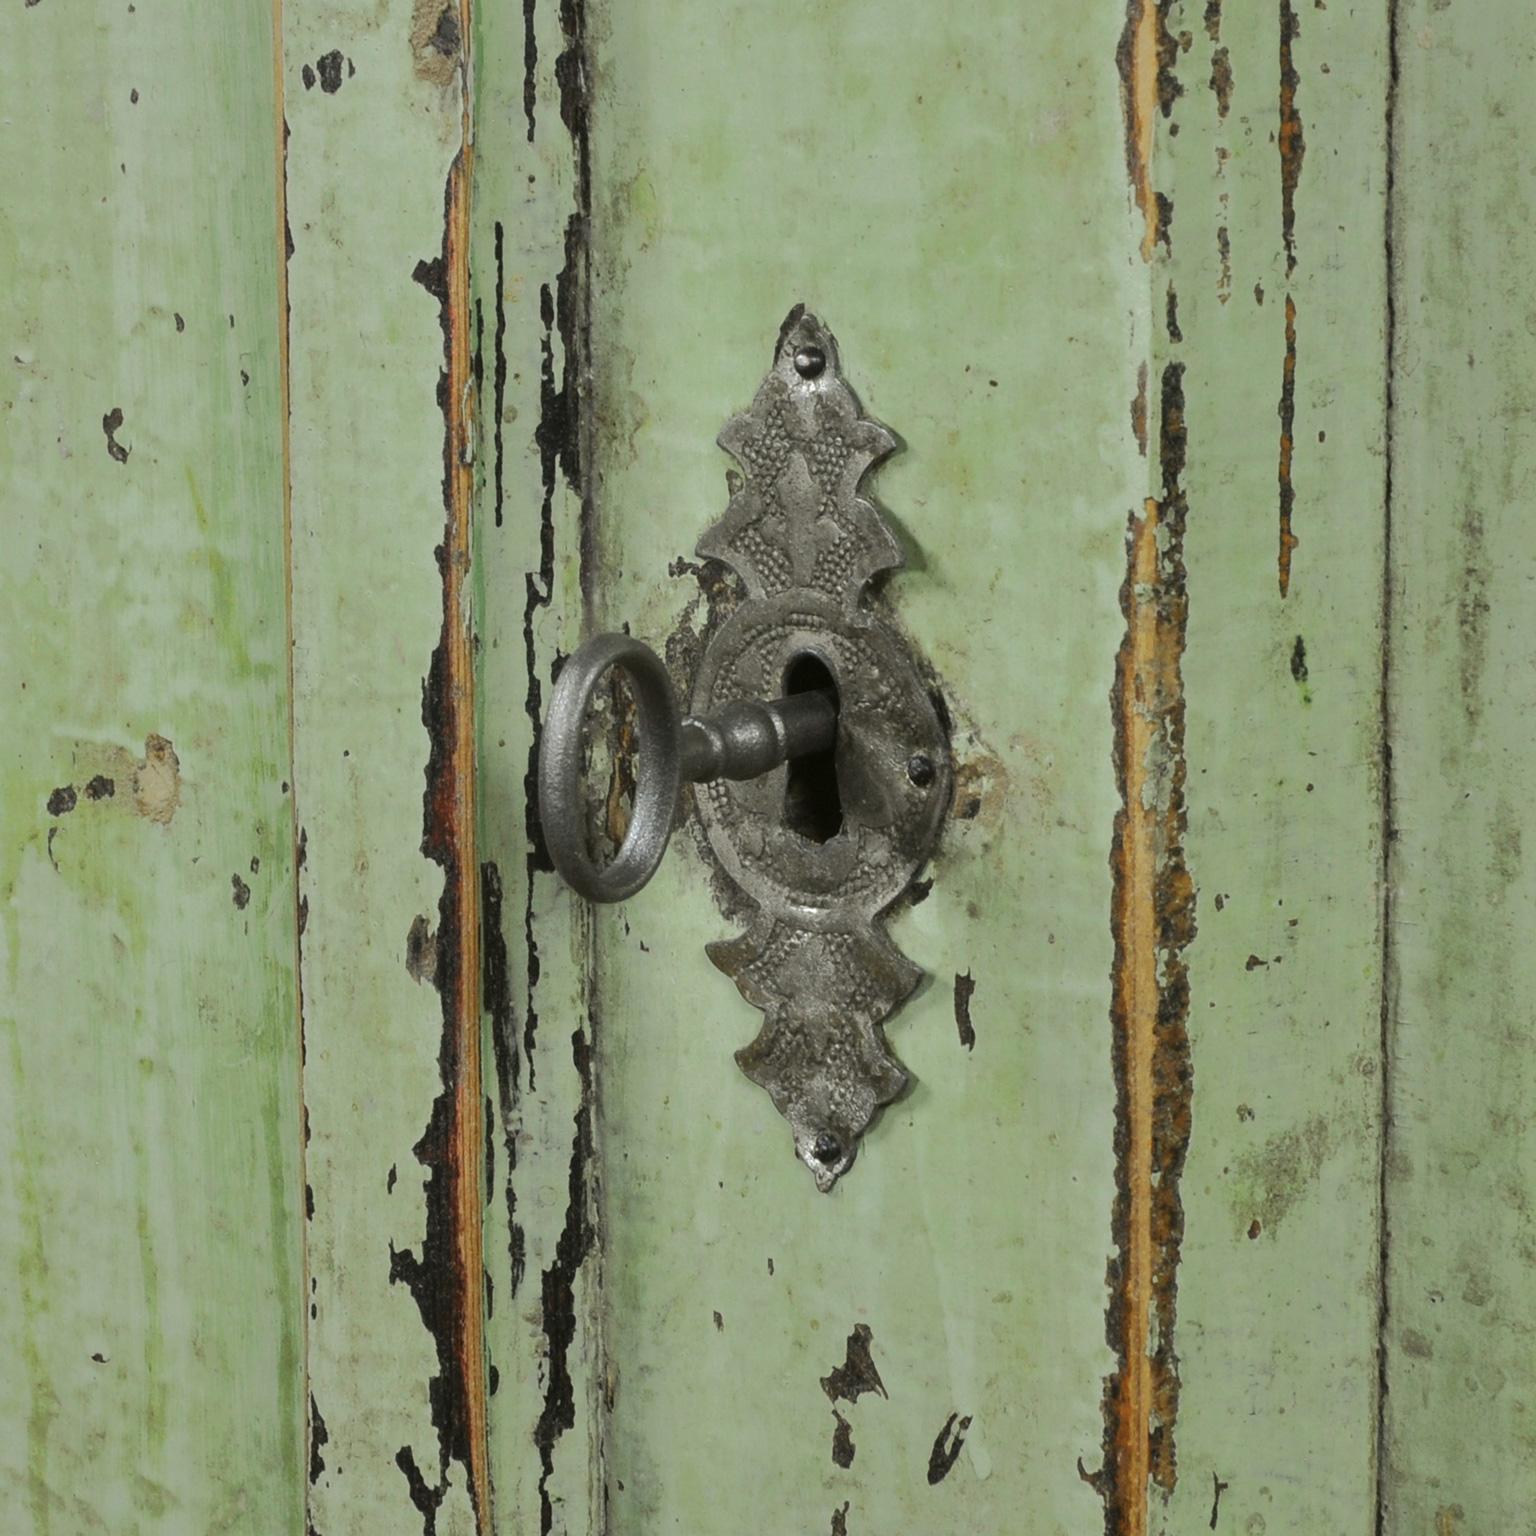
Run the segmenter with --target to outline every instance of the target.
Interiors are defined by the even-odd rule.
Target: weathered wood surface
[[[1514,1530],[1529,1510],[1527,1008],[1521,1002],[1531,567],[1519,225],[1531,196],[1514,7],[1110,3],[1066,9],[716,6],[293,0],[207,28],[185,6],[80,20],[42,0],[1,23],[6,354],[0,451],[12,520],[0,646],[7,714],[0,863],[3,1386],[0,1466],[19,1530],[642,1533],[775,1523],[812,1530],[1028,1528],[1063,1533]],[[916,1082],[830,1198],[813,1195],[778,1116],[729,1059],[759,1022],[702,952],[726,925],[686,831],[648,892],[594,921],[548,872],[528,794],[539,719],[558,660],[599,623],[662,642],[685,685],[718,587],[691,550],[727,495],[715,433],[752,396],[785,311],[804,300],[837,331],[853,385],[907,445],[873,482],[909,556],[884,597],[933,663],[952,718],[961,789],[941,852],[895,930],[931,978],[889,1030]]]
[[[773,1111],[726,1063],[756,1024],[701,956],[699,938],[721,928],[687,855],[600,933],[609,1349],[617,1393],[607,1450],[614,1524],[635,1531],[683,1523],[705,1502],[731,1524],[768,1504],[804,1524],[894,1525],[918,1509],[948,1527],[987,1525],[1026,1505],[1039,1530],[1089,1529],[1097,1484],[1114,1531],[1207,1528],[1219,1484],[1226,1522],[1368,1527],[1374,1510],[1379,972],[1377,759],[1384,393],[1384,18],[1290,14],[1108,6],[1029,22],[929,14],[898,29],[873,5],[787,20],[735,5],[670,25],[613,14],[599,49],[598,252],[593,314],[600,603],[604,617],[682,643],[703,617],[692,570],[658,596],[656,573],[685,555],[721,499],[721,457],[703,447],[754,386],[782,311],[804,298],[834,325],[867,404],[908,442],[877,488],[908,534],[909,566],[890,591],[940,673],[969,782],[927,899],[899,920],[901,940],[935,975],[890,1031],[918,1083],[829,1202],[808,1201]],[[871,1326],[890,1401],[827,1404],[819,1384],[857,1322]],[[930,1492],[928,1457],[951,1411],[973,1418],[959,1464]],[[1114,1180],[1119,1193],[1106,1357],[1103,1280]],[[975,1048],[961,1046],[949,982],[965,976]],[[858,1452],[850,1467],[833,1432],[845,1408]],[[1098,1380],[1108,1372],[1101,1467]]]
[[[483,1119],[479,1073],[478,948],[468,622],[465,612],[472,409],[467,291],[468,133],[463,19],[456,3],[359,5],[288,0],[281,16],[286,185],[294,706],[306,1142],[311,1523],[317,1533],[471,1532],[488,1523],[481,1241]]]
[[[1536,1499],[1532,1428],[1536,1157],[1531,1108],[1536,1079],[1530,961],[1536,890],[1529,858],[1533,838],[1536,527],[1530,499],[1536,447],[1533,425],[1533,281],[1527,246],[1536,182],[1530,150],[1536,111],[1529,87],[1531,28],[1527,8],[1504,2],[1475,8],[1409,0],[1399,6],[1393,148],[1392,584],[1388,708],[1392,746],[1390,1126],[1386,1157],[1388,1258],[1383,1531],[1458,1536],[1529,1528]]]
[[[1378,900],[1382,839],[1380,669],[1385,526],[1386,263],[1385,252],[1386,8],[1282,3],[1175,8],[1137,41],[1132,75],[1157,101],[1148,187],[1166,201],[1148,272],[1153,332],[1147,448],[1171,471],[1184,524],[1179,551],[1188,614],[1182,665],[1186,867],[1195,886],[1196,936],[1186,948],[1190,1137],[1180,1185],[1182,1240],[1165,1283],[1176,1288],[1177,1417],[1152,1457],[1147,1529],[1186,1533],[1284,1531],[1372,1531],[1375,1514],[1382,931]]]
[[[909,556],[888,587],[895,608],[936,667],[952,718],[962,789],[928,897],[897,916],[894,935],[931,976],[888,1031],[918,1087],[875,1126],[854,1168],[827,1198],[816,1195],[770,1102],[731,1062],[761,1021],[703,955],[703,942],[735,932],[713,908],[706,868],[681,836],[650,889],[598,924],[607,1347],[614,1393],[606,1450],[610,1524],[616,1532],[744,1528],[763,1516],[795,1530],[993,1529],[1027,1518],[1040,1533],[1090,1530],[1101,1518],[1074,1462],[1097,1462],[1105,1332],[1103,1283],[1113,1179],[1108,838],[1116,804],[1107,701],[1117,643],[1126,510],[1140,502],[1146,472],[1128,425],[1147,284],[1129,239],[1111,7],[1099,6],[1100,35],[1077,14],[988,10],[984,41],[975,18],[927,9],[897,27],[877,4],[790,13],[728,4],[608,9],[597,49],[593,330],[599,617],[669,647],[685,675],[707,612],[693,544],[725,506],[727,457],[712,445],[725,419],[752,399],[788,309],[802,300],[833,328],[862,403],[908,444],[873,481]],[[848,1400],[832,1376],[861,1327],[883,1386]],[[971,1419],[959,1462],[938,1481],[941,1430]],[[974,1050],[962,1043],[954,1011],[955,977],[970,976]]]
[[[602,1371],[598,1306],[596,1098],[586,912],[550,871],[531,798],[538,733],[556,665],[581,640],[586,474],[585,301],[589,201],[585,12],[581,5],[540,2],[518,9],[476,8],[476,168],[473,192],[473,326],[480,354],[475,536],[479,813],[488,1138],[485,1243],[491,1475],[498,1529],[579,1534],[602,1527],[597,1415]]]
[[[0,565],[0,1418],[0,1525],[37,1536],[98,1532],[300,1532],[304,1518],[299,1081],[287,683],[272,24],[264,7],[233,6],[212,29],[198,4],[79,7],[9,5],[0,26],[0,459],[5,552]]]

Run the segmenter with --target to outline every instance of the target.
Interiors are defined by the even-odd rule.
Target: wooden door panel
[[[1524,1123],[1528,609],[1525,33],[1513,5],[1153,4],[786,7],[298,0],[211,17],[176,4],[79,15],[33,0],[3,22],[5,480],[3,998],[4,1482],[19,1530],[370,1532],[970,1529],[1106,1532],[1510,1530],[1525,1517],[1530,1152]],[[627,623],[689,683],[721,586],[692,550],[727,499],[719,427],[752,398],[786,311],[804,301],[833,329],[862,402],[905,441],[871,481],[908,558],[880,596],[931,664],[951,719],[959,788],[939,852],[891,926],[929,976],[889,1032],[914,1080],[830,1197],[816,1195],[779,1116],[730,1060],[760,1022],[702,950],[730,933],[688,829],[640,897],[594,913],[554,878],[539,833],[533,767],[552,678],[585,633]]]
[[[1452,11],[1415,3],[1399,8],[1393,117],[1391,543],[1387,716],[1390,734],[1388,1105],[1383,1496],[1384,1530],[1453,1535],[1521,1527],[1536,1501],[1528,1414],[1536,1379],[1531,1343],[1532,1212],[1530,943],[1536,893],[1525,857],[1531,841],[1533,632],[1531,601],[1536,545],[1529,495],[1536,442],[1531,421],[1531,277],[1523,246],[1532,204],[1529,16],[1517,6]]]
[[[12,8],[1,26],[0,327],[4,337],[0,422],[4,555],[0,563],[0,806],[0,1370],[0,1491],[7,1529],[32,1533],[300,1530],[304,1515],[302,1199],[282,470],[282,399],[271,15],[236,7],[216,31],[201,25],[196,5]]]
[[[1098,1457],[1114,1111],[1106,995],[1113,958],[1107,840],[1116,806],[1107,699],[1122,622],[1116,609],[1125,516],[1146,476],[1128,421],[1143,274],[1123,258],[1128,224],[1117,113],[1083,111],[1073,87],[1094,65],[1090,32],[1041,18],[926,13],[898,27],[875,5],[786,15],[730,4],[701,15],[609,11],[599,45],[593,326],[598,608],[607,626],[626,621],[688,664],[706,623],[708,582],[692,546],[725,506],[727,459],[712,439],[753,396],[789,307],[803,301],[835,331],[850,384],[908,446],[871,483],[901,535],[909,566],[888,584],[894,608],[934,667],[951,717],[960,788],[927,896],[896,914],[892,936],[930,975],[888,1030],[917,1087],[886,1113],[831,1196],[817,1195],[771,1102],[730,1061],[761,1023],[704,956],[702,942],[737,931],[713,906],[708,871],[685,839],[647,891],[596,929],[607,1277],[605,1346],[616,1392],[608,1423],[610,1517],[617,1531],[741,1526],[766,1508],[795,1529],[1002,1525],[1024,1508],[1041,1531],[1096,1517],[1074,1461]],[[833,1402],[823,1388],[862,1326],[885,1390]],[[930,1485],[937,1440],[968,1417],[961,1461]],[[960,977],[970,983],[968,1048],[954,1011]]]

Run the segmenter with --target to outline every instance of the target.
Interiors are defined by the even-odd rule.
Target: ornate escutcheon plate
[[[824,1193],[848,1169],[875,1114],[904,1090],[908,1077],[886,1044],[882,1026],[923,975],[887,938],[880,916],[903,893],[934,847],[951,795],[949,743],[924,674],[904,638],[875,610],[868,591],[872,578],[904,563],[900,547],[874,503],[859,493],[863,479],[898,443],[891,431],[864,416],[840,369],[837,343],[815,317],[797,306],[784,323],[771,370],[748,410],[730,421],[718,440],[744,470],[723,518],[699,542],[697,554],[722,561],[739,573],[748,595],[709,643],[695,681],[691,708],[700,716],[736,700],[779,696],[796,661],[810,655],[832,675],[840,702],[835,767],[843,824],[826,842],[797,831],[786,812],[786,766],[748,781],[715,780],[695,787],[695,801],[710,849],[728,878],[756,909],[745,935],[708,946],[711,959],[766,1016],[756,1039],[736,1054],[744,1073],[766,1090],[793,1130],[796,1151]]]

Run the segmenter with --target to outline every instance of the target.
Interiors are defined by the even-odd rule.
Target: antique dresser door
[[[0,25],[0,700],[0,1484],[8,1532],[272,1536],[719,1536],[739,1532],[1475,1536],[1524,1530],[1535,1502],[1531,1050],[1533,533],[1530,24],[1514,0],[698,3],[681,0],[295,0],[240,5],[12,0]]]

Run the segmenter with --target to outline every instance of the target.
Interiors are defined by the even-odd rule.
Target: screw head
[[[812,345],[807,345],[797,350],[793,360],[795,369],[803,379],[813,379],[821,375],[826,367],[826,356],[822,348]]]
[[[829,1166],[839,1160],[842,1154],[842,1149],[838,1141],[829,1134],[823,1133],[816,1137],[811,1149],[813,1157],[822,1164]]]
[[[916,787],[925,788],[932,784],[936,774],[935,765],[926,755],[916,754],[909,759],[906,768],[909,780]]]

